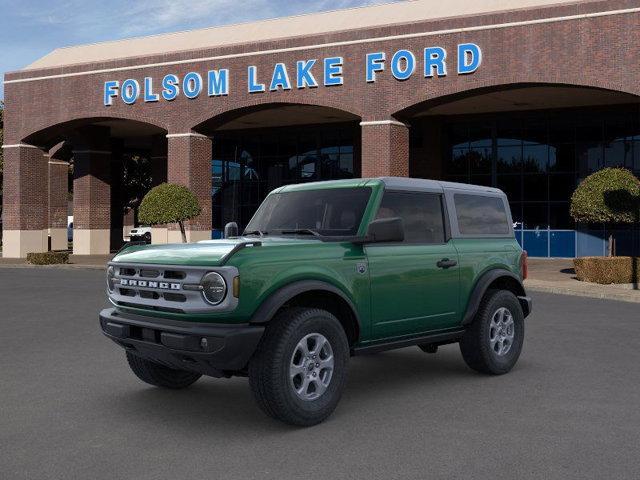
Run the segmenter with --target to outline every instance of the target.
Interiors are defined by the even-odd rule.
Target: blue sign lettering
[[[458,44],[458,74],[469,74],[474,72],[478,69],[482,62],[482,53],[480,47],[474,43]]]
[[[208,73],[208,96],[224,96],[229,94],[229,69],[223,69],[221,70],[210,70]]]
[[[343,67],[343,57],[332,57],[324,59],[324,85],[327,86],[342,85],[343,83],[342,71]]]
[[[318,84],[311,70],[316,63],[316,58],[311,60],[299,61],[296,64],[296,83],[298,90],[306,87],[313,88],[318,87]]]
[[[197,99],[205,90],[208,97],[220,97],[229,95],[232,72],[228,69],[212,69],[205,72],[191,71],[181,77],[172,73],[166,74],[160,81],[161,86],[158,91],[153,88],[158,79],[148,76],[141,79],[109,80],[104,82],[103,95],[104,106],[111,106],[118,97],[126,104],[133,105],[140,99],[146,103],[157,102],[161,100],[173,101],[182,94],[189,99]],[[377,51],[366,54],[364,60],[365,83],[371,84],[384,77],[404,82],[414,76],[417,68],[421,68],[424,78],[444,77],[448,75],[447,66],[448,56],[445,48],[438,46],[430,46],[423,49],[422,54],[417,57],[412,50],[402,49],[392,52]],[[287,68],[295,66],[295,85],[297,89],[318,88],[319,84],[314,73],[315,66],[320,63],[323,77],[322,85],[326,87],[344,85],[344,59],[341,55],[319,59],[304,59],[289,63],[279,62],[274,64],[270,79],[266,78],[270,92],[285,92],[292,89],[292,79]],[[476,72],[482,64],[482,50],[476,43],[462,43],[457,45],[455,61],[458,75],[467,75]],[[246,81],[248,94],[267,92],[265,80],[261,79],[257,66],[249,65],[247,69]],[[387,58],[390,58],[388,69],[391,74],[386,74]]]
[[[153,81],[152,77],[145,77],[144,82],[144,102],[155,102],[159,101],[159,94],[153,92]]]
[[[248,93],[257,93],[265,91],[265,85],[257,82],[256,78],[257,76],[257,66],[248,66]]]
[[[284,90],[290,90],[291,86],[286,67],[284,63],[277,63],[274,68],[273,74],[270,86],[270,90],[275,91],[281,88]]]
[[[433,71],[435,70],[438,77],[447,75],[446,62],[446,51],[441,47],[430,47],[424,49],[424,76],[428,78],[433,76]]]
[[[377,52],[375,53],[371,53],[366,55],[366,81],[369,83],[376,81],[376,72],[382,72],[385,68],[384,63],[387,55],[383,52]]]
[[[177,86],[179,82],[177,76],[172,74],[164,76],[162,83],[163,88],[162,92],[162,96],[165,100],[170,101],[174,100],[178,96],[179,92],[179,87]]]

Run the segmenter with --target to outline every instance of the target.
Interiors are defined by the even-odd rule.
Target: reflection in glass
[[[337,124],[324,127],[299,127],[219,132],[213,146],[212,183],[213,229],[221,229],[228,221],[236,221],[241,228],[247,223],[265,196],[272,190],[285,184],[355,177],[354,149],[360,134],[358,124]]]

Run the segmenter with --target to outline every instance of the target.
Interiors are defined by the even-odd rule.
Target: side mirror
[[[230,222],[225,225],[224,230],[224,238],[233,238],[238,236],[238,226],[236,222]]]
[[[373,243],[388,242],[402,242],[404,239],[404,228],[402,219],[398,217],[377,219],[369,224],[367,232],[367,242]]]

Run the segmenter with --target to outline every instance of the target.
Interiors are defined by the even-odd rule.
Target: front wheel
[[[524,337],[524,317],[521,306],[517,298],[512,292],[504,290],[490,290],[485,294],[475,318],[460,342],[460,347],[464,360],[470,368],[482,373],[497,375],[504,374],[510,371],[518,360],[522,349]]]
[[[319,423],[328,417],[336,407],[346,383],[349,354],[348,340],[343,328],[335,316],[323,310],[307,308],[291,308],[282,312],[270,323],[260,344],[249,365],[250,386],[258,404],[267,415],[289,424],[301,426],[310,426]]]

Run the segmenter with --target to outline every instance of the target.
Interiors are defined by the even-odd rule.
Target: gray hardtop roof
[[[380,177],[380,179],[389,189],[417,189],[445,191],[451,191],[475,193],[486,193],[503,196],[506,195],[500,189],[484,186],[461,183],[441,181],[437,180],[424,179],[400,177]]]

